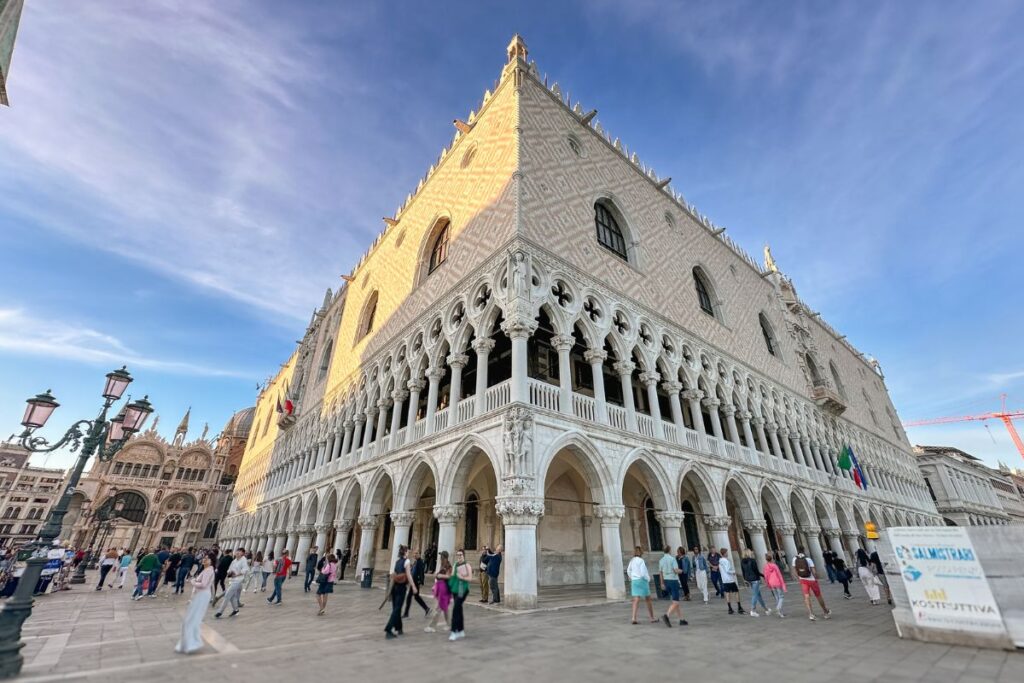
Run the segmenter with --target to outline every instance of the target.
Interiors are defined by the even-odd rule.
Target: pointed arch
[[[714,480],[702,465],[694,461],[690,461],[687,466],[682,469],[676,489],[682,499],[683,488],[688,484],[692,487],[705,514],[724,514],[724,500],[715,495],[717,488],[714,484]]]
[[[438,489],[438,504],[446,504],[459,503],[466,499],[466,483],[472,467],[477,455],[481,454],[487,458],[495,474],[500,477],[501,471],[500,464],[489,443],[477,434],[470,433],[463,436],[454,448],[440,479]],[[447,500],[441,500],[441,496],[448,496]]]
[[[549,445],[538,463],[537,471],[539,475],[537,481],[539,495],[543,496],[546,477],[551,464],[562,451],[567,450],[573,453],[581,466],[595,502],[606,503],[610,500],[618,500],[620,495],[610,495],[614,490],[613,479],[598,448],[586,435],[577,430],[570,430],[565,432]]]
[[[631,467],[636,466],[644,476],[643,482],[647,485],[648,492],[658,510],[674,511],[678,509],[677,501],[671,484],[671,480],[663,466],[652,452],[644,448],[636,448],[627,455],[619,469],[616,478],[616,490],[621,492],[626,482],[626,477]]]
[[[418,488],[428,475],[433,479],[435,491],[440,480],[438,471],[434,462],[425,451],[417,451],[403,468],[395,496],[394,509],[403,511],[413,509],[418,499]]]
[[[722,500],[727,501],[730,493],[739,506],[743,520],[760,520],[763,515],[760,504],[759,499],[754,496],[749,486],[739,474],[731,471],[726,478],[721,490]]]

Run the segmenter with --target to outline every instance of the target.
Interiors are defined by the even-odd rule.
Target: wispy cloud
[[[258,376],[257,374],[181,361],[158,359],[141,354],[129,348],[119,339],[86,326],[78,326],[61,321],[43,319],[31,316],[18,309],[0,309],[0,350],[17,354],[36,356],[87,363],[115,365],[126,364],[132,367],[141,367],[172,374],[249,379]]]

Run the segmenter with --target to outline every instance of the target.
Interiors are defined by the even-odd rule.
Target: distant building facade
[[[65,473],[63,469],[35,467],[30,464],[30,452],[16,443],[5,442],[0,444],[0,549],[15,548],[35,539],[49,513],[50,509],[59,498]]]
[[[920,471],[933,502],[948,526],[970,526],[1007,524],[1012,520],[1002,503],[1003,495],[1014,495],[1015,488],[1008,484],[1008,479],[985,465],[977,458],[957,448],[942,446],[916,446],[914,450]],[[999,487],[994,485],[997,479]]]
[[[158,420],[146,431],[136,436],[109,462],[95,461],[72,498],[62,535],[78,547],[125,547],[137,549],[158,545],[179,546],[203,546],[215,543],[239,468],[252,420],[253,408],[235,413],[217,437],[208,440],[206,427],[198,439],[188,441],[189,413],[183,418],[170,442],[157,433]]]
[[[991,479],[994,490],[999,498],[1003,508],[1009,516],[1012,524],[1024,524],[1024,471],[1014,468],[1009,468],[1005,463],[1000,463],[998,470],[993,470],[993,475]]]

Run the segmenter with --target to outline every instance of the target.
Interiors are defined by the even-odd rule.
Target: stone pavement
[[[787,593],[787,618],[727,616],[722,601],[682,603],[691,625],[669,629],[660,624],[630,625],[628,603],[608,603],[568,608],[552,607],[518,615],[467,601],[467,639],[449,644],[446,633],[425,634],[422,612],[415,604],[403,638],[386,642],[382,632],[388,609],[377,611],[384,592],[361,589],[350,581],[338,585],[325,616],[318,618],[313,594],[304,595],[299,577],[286,583],[283,606],[267,606],[263,594],[246,593],[245,606],[236,618],[215,620],[209,610],[204,630],[208,645],[199,655],[183,656],[173,653],[187,599],[181,596],[129,601],[129,591],[92,591],[93,573],[90,582],[71,591],[39,599],[32,617],[26,624],[24,680],[180,681],[184,680],[235,681],[385,680],[446,681],[479,681],[486,666],[488,681],[606,681],[686,679],[749,683],[766,677],[791,683],[839,680],[1016,683],[1024,682],[1024,654],[904,641],[897,638],[887,607],[869,605],[858,584],[852,587],[856,600],[842,601],[839,586],[826,586],[826,597],[834,613],[833,620],[810,622],[804,616],[798,587]],[[669,603],[656,601],[656,615]]]

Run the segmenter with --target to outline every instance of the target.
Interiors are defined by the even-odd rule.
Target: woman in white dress
[[[858,565],[858,576],[867,594],[872,605],[877,605],[880,601],[880,592],[879,588],[880,582],[870,567],[867,554],[862,550],[859,549],[857,553]]]
[[[176,653],[190,654],[200,650],[204,644],[201,635],[201,627],[203,619],[210,603],[210,594],[215,574],[210,557],[207,553],[202,559],[202,570],[191,581],[193,588],[191,599],[183,621],[181,637],[175,649]]]

